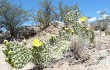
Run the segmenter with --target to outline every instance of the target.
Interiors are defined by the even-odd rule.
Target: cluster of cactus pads
[[[50,62],[52,57],[50,56],[51,52],[49,47],[48,44],[46,44],[42,43],[39,39],[38,41],[38,38],[35,38],[33,42],[33,46],[32,51],[33,58],[32,62],[38,67],[45,67],[49,62],[49,60]]]
[[[52,60],[53,59],[57,59],[55,60],[62,58],[64,49],[65,51],[68,50],[68,46],[70,45],[70,42],[65,39],[70,39],[66,36],[60,35],[62,36],[51,36],[49,40],[48,39],[45,43],[39,44],[42,42],[37,39],[39,38],[35,38],[33,42],[33,45],[32,54],[34,58],[33,59],[33,63],[38,67],[44,67],[48,65]],[[40,45],[35,45],[38,44]],[[65,34],[64,32],[63,34]],[[37,42],[34,42],[35,41]]]
[[[31,51],[28,50],[24,45],[25,44],[20,44],[13,42],[9,42],[6,40],[4,40],[4,44],[5,44],[7,48],[8,49],[4,50],[3,51],[6,56],[5,61],[9,63],[12,67],[20,69],[18,68],[21,68],[27,64],[32,58]]]

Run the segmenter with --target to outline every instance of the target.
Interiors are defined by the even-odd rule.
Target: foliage
[[[78,14],[79,17],[80,15],[81,17],[82,13],[78,5],[76,4],[71,7],[73,12],[74,11],[75,11],[77,15]]]
[[[59,12],[60,10],[59,15],[60,15],[59,18],[62,23],[64,20],[65,13],[62,2],[59,2]]]
[[[7,2],[7,0],[0,0],[0,8],[2,8]],[[1,30],[0,31],[2,31],[2,29],[1,29],[3,26],[0,22],[0,27]],[[1,20],[1,16],[0,18]],[[1,10],[0,9],[0,11],[1,11]],[[0,33],[1,33],[1,32],[0,32]]]
[[[38,11],[36,18],[37,21],[45,25],[46,25],[46,22],[48,24],[49,23],[53,20],[52,15],[54,11],[54,6],[52,5],[52,1],[50,0],[43,0],[42,2],[38,2],[40,3],[40,7],[41,7]]]
[[[8,0],[0,0],[0,8],[2,8],[5,4],[7,1]]]
[[[74,11],[74,19],[77,18],[75,16],[80,16],[81,14],[80,10],[77,4],[76,4],[71,7],[65,4],[63,7],[63,4],[60,0],[59,5],[59,17],[60,21],[61,21],[67,24],[68,25],[67,19],[64,17],[67,16],[66,14],[71,11]]]
[[[98,30],[104,31],[108,29],[108,26],[110,22],[110,15],[109,17],[106,11],[102,11],[101,13],[100,11],[99,18],[101,18],[97,20],[95,26],[97,27],[97,31]]]
[[[21,25],[28,20],[28,16],[27,11],[23,9],[19,6],[12,5],[10,2],[9,2],[5,3],[5,5],[1,8],[0,9],[0,15],[1,19],[0,22],[7,31],[10,31],[11,35],[11,36],[15,37],[17,32],[17,28],[21,26],[19,25]]]
[[[42,10],[40,8],[37,13],[37,17],[34,19],[38,19],[36,20],[41,23],[45,23],[46,22],[46,18],[44,18],[44,15],[42,14],[44,14]]]
[[[108,30],[106,30],[105,33],[105,35],[110,35],[110,31]]]

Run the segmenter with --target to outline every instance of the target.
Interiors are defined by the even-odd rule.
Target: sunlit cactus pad
[[[5,61],[9,63],[12,67],[20,69],[18,68],[21,68],[27,64],[32,58],[31,51],[28,50],[23,44],[13,43],[8,43],[10,44],[6,46],[7,48],[7,50],[2,51],[5,53],[6,57]]]

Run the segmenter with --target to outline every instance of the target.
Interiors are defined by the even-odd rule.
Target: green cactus
[[[70,23],[70,24],[74,30],[74,33],[77,34],[78,34],[78,33],[81,29],[82,28],[81,24],[78,23],[79,15],[78,16],[77,12],[71,11],[67,13],[65,17],[67,22]]]
[[[63,57],[63,53],[68,51],[70,47],[70,42],[66,40],[60,40],[58,44],[57,43],[57,47],[53,49],[53,58],[57,60],[61,59]]]
[[[37,48],[36,49],[33,45],[32,54],[34,58],[33,57],[33,62],[36,66],[43,67],[47,66],[50,62],[52,59],[61,59],[59,58],[63,57],[63,52],[68,50],[69,46],[70,46],[70,42],[67,40],[70,40],[70,35],[66,33],[66,31],[65,30],[61,30],[59,33],[61,34],[57,36],[51,36],[51,38],[44,43],[43,44],[43,45]],[[38,40],[37,38],[36,40]]]
[[[93,31],[92,30],[88,30],[84,28],[85,29],[82,29],[78,36],[83,39],[83,42],[84,40],[86,44],[93,43],[94,41],[95,35]]]
[[[56,37],[58,36],[51,36],[51,39],[50,37],[49,41],[51,45],[55,45],[59,42],[58,41]]]
[[[75,12],[71,11],[72,12],[67,13],[66,18],[69,24],[70,22],[75,34],[82,38],[83,38],[83,39],[86,43],[90,43],[93,42],[95,35],[93,31],[88,28],[87,23],[88,22],[84,21],[88,19],[85,17],[80,18],[80,20],[83,22],[81,23],[78,22],[78,17],[79,19],[78,15],[75,15]],[[76,12],[76,14],[77,14],[77,13]],[[75,17],[76,17],[76,18],[75,19]]]
[[[59,31],[58,39],[61,40],[68,40],[66,41],[70,40],[71,35],[70,30],[66,30],[62,29]]]
[[[44,43],[41,47],[35,48],[33,46],[32,53],[32,54],[34,58],[33,57],[33,62],[36,66],[40,67],[44,67],[48,65],[47,64],[51,61],[52,57],[49,55],[51,55],[51,51],[49,47],[49,45],[45,44]]]
[[[78,16],[77,12],[71,11],[67,13],[65,17],[66,21],[66,23],[74,24],[72,23],[75,22],[78,20]]]
[[[31,59],[33,63],[38,67],[44,67],[48,65],[52,59],[61,59],[63,56],[63,52],[68,50],[69,46],[70,46],[70,42],[69,42],[71,34],[69,34],[64,30],[62,29],[59,34],[61,35],[55,36],[53,38],[53,36],[48,40],[44,43],[42,43],[42,42],[37,39],[39,38],[35,38],[35,40],[33,40],[33,44],[32,48],[33,46],[32,50],[30,50],[26,48],[24,43],[22,44],[20,44],[18,43],[5,41],[4,43],[7,47],[8,46],[6,50],[3,50],[3,51],[6,56],[5,61],[7,62],[13,67],[18,69],[23,67],[24,66],[25,66]],[[9,43],[8,44],[8,45],[5,44]]]
[[[3,50],[3,51],[6,56],[5,61],[9,63],[12,67],[17,68],[21,68],[27,64],[32,58],[31,50],[30,52],[24,45],[13,42],[9,43],[8,41],[6,41],[10,44],[6,46],[8,46],[7,50]],[[4,43],[5,45],[7,44],[5,43]]]

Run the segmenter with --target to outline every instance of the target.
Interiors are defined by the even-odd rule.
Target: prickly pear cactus
[[[69,22],[70,24],[74,30],[75,34],[79,34],[78,33],[81,29],[82,27],[78,22],[79,17],[77,13],[78,12],[71,11],[67,13],[65,17],[68,24]]]
[[[58,43],[57,36],[51,36],[51,38],[49,40],[50,45],[56,45]]]
[[[91,30],[89,30],[85,28],[81,30],[83,31],[81,32],[80,32],[78,36],[84,40],[86,44],[93,43],[95,36],[94,32]]]
[[[66,21],[66,23],[74,24],[72,23],[75,22],[78,20],[78,13],[74,11],[71,11],[67,13],[65,17]]]
[[[70,30],[67,28],[63,28],[65,29],[61,29],[59,32],[59,34],[58,39],[61,40],[70,40],[71,34],[70,35]]]
[[[51,61],[51,55],[50,57],[51,53],[50,48],[51,48],[49,44],[47,43],[45,44],[41,42],[38,38],[35,38],[33,41],[33,45],[32,54],[34,58],[33,59],[33,63],[38,67],[43,67],[48,66],[46,65],[50,62],[48,61]]]
[[[33,45],[32,54],[34,58],[33,59],[33,63],[38,67],[44,67],[48,65],[51,61],[53,59],[59,59],[63,56],[63,52],[68,50],[68,46],[70,45],[70,42],[65,39],[67,38],[63,38],[66,37],[66,36],[61,35],[59,38],[59,36],[57,37],[53,36],[55,37],[51,36],[51,38],[44,43],[43,43],[37,38],[36,37],[33,41]],[[60,37],[62,36],[63,36],[64,37]]]
[[[52,52],[53,52],[53,55],[52,55],[54,59],[58,60],[62,58],[63,58],[64,51],[65,52],[67,52],[69,50],[71,42],[70,44],[70,41],[64,40],[60,40],[59,43],[58,43],[56,48],[54,48]]]
[[[45,46],[42,46],[38,48],[33,48],[32,50],[32,54],[34,58],[33,59],[33,63],[38,67],[44,67],[48,65],[51,60],[51,55],[50,57],[51,53],[50,55],[51,51],[50,53],[48,46],[44,45]]]
[[[5,61],[9,63],[12,67],[20,69],[18,68],[20,68],[24,67],[32,58],[31,52],[27,49],[24,45],[12,42],[8,42],[6,39],[4,42],[5,46],[6,45],[7,48],[8,49],[4,50],[3,51],[6,56]]]

